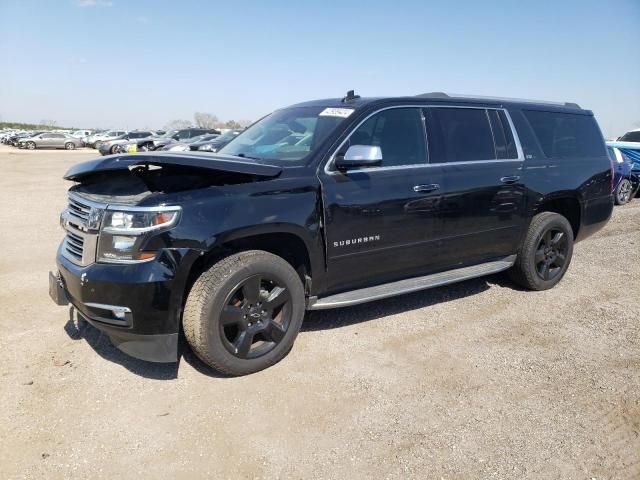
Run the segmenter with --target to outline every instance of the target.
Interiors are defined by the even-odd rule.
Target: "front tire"
[[[27,142],[26,147],[26,148],[30,150],[34,150],[36,148],[36,144],[33,142]]]
[[[253,373],[266,368],[280,361],[290,350],[301,326],[305,311],[305,298],[303,285],[297,273],[292,266],[280,257],[264,251],[253,250],[233,254],[221,260],[202,273],[193,286],[186,302],[183,317],[184,333],[195,354],[209,366],[226,375],[237,376]]]
[[[65,149],[68,150],[74,150],[75,148],[75,144],[72,142],[69,142],[65,143]]]
[[[616,188],[614,197],[616,205],[623,205],[627,203],[631,200],[632,196],[633,186],[630,180],[624,177],[620,182]]]
[[[567,219],[562,215],[551,212],[543,212],[534,216],[518,252],[516,262],[509,272],[511,279],[518,284],[528,289],[539,291],[552,288],[561,280],[569,266],[572,257],[574,240],[572,227]]]

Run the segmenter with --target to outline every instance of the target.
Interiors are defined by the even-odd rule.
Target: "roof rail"
[[[505,101],[519,103],[528,103],[561,106],[576,108],[581,108],[578,103],[570,102],[559,102],[527,99],[500,97],[487,96],[463,94],[458,94],[452,93],[448,94],[443,92],[430,92],[427,93],[416,95],[416,97],[425,98],[449,98],[472,99],[494,101]]]

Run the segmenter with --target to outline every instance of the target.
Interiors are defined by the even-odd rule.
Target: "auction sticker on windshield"
[[[325,108],[318,116],[330,116],[337,117],[346,118],[352,114],[354,110],[346,108]]]

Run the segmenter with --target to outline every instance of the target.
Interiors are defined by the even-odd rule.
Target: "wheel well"
[[[536,213],[547,212],[554,212],[562,215],[568,220],[572,227],[574,238],[577,238],[580,226],[580,217],[581,213],[580,209],[580,205],[577,199],[573,198],[560,198],[543,202],[537,209]]]
[[[251,250],[262,250],[281,257],[295,269],[307,291],[307,280],[312,276],[309,254],[304,241],[296,235],[291,233],[269,233],[241,238],[227,242],[197,259],[190,271],[185,297],[185,301],[191,287],[200,274],[222,258],[236,252]]]

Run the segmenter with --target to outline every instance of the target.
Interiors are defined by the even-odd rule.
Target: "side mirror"
[[[383,158],[381,148],[378,146],[362,145],[351,145],[343,156],[337,156],[335,160],[335,165],[338,170],[346,170],[361,167],[373,167],[381,165]]]

